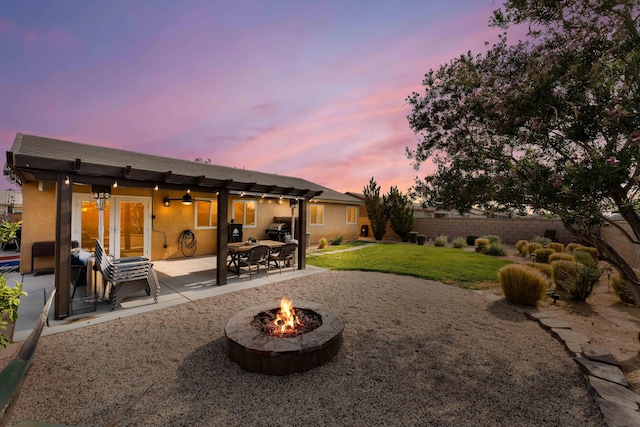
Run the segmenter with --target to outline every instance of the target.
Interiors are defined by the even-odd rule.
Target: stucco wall
[[[30,273],[32,269],[31,260],[31,247],[33,242],[46,241],[50,241],[55,240],[56,220],[56,186],[52,183],[40,192],[37,181],[34,183],[26,183],[22,186],[23,202],[23,213],[22,218],[23,224],[21,238],[21,252],[20,269],[21,273]],[[48,258],[37,258],[36,263],[38,268],[42,268],[53,267],[54,263],[53,257]]]
[[[341,236],[346,240],[356,239],[359,235],[359,223],[351,224],[347,224],[347,206],[357,206],[356,204],[352,205],[338,204],[322,202],[317,204],[324,206],[324,225],[311,225],[309,216],[308,214],[307,231],[310,235],[310,240],[311,244],[316,244],[321,238],[332,239]],[[308,203],[309,209],[312,203]],[[357,215],[360,216],[360,209]]]

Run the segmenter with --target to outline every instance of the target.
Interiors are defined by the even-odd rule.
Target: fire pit
[[[342,332],[344,328],[344,321],[333,313],[314,302],[296,301],[295,307],[284,297],[281,302],[273,302],[247,308],[231,318],[225,327],[230,359],[247,371],[267,374],[282,375],[306,371],[331,361],[338,352],[342,344]]]

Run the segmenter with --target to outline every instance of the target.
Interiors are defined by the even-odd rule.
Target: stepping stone
[[[535,310],[526,310],[524,313],[525,317],[526,317],[531,320],[536,320],[536,321],[542,318],[548,318],[551,316],[546,312]]]
[[[621,363],[607,350],[599,346],[591,344],[582,344],[582,354],[588,359],[605,363],[619,367],[621,367]]]
[[[592,361],[587,358],[573,358],[587,374],[618,384],[625,387],[629,387],[629,384],[620,368],[614,366],[599,362]]]
[[[568,323],[561,320],[550,318],[541,318],[538,320],[542,327],[546,329],[551,329],[555,328],[560,329],[571,329],[571,325]]]
[[[640,427],[640,413],[625,406],[617,403],[597,398],[596,399],[605,418],[607,425],[614,426]]]
[[[557,338],[563,341],[566,347],[569,352],[574,353],[580,354],[582,351],[582,345],[587,343],[591,340],[583,333],[569,329],[557,328],[552,328],[551,333]]]
[[[594,395],[602,399],[620,404],[634,410],[639,410],[640,396],[629,389],[623,386],[590,375],[588,378],[591,390]]]

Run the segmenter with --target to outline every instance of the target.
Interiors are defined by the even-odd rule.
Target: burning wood
[[[283,296],[280,308],[262,312],[255,316],[251,325],[263,334],[278,337],[294,337],[312,331],[322,324],[321,316],[311,310],[295,308],[292,305],[292,301]]]

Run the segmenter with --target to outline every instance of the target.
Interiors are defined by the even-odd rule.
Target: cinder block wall
[[[556,239],[565,244],[573,242],[574,238],[564,227],[561,220],[557,219],[533,218],[415,218],[414,230],[421,234],[425,234],[429,238],[433,239],[437,236],[442,235],[448,236],[450,241],[458,236],[465,237],[469,235],[479,236],[493,234],[500,236],[503,242],[507,244],[514,244],[519,240],[530,240],[535,236],[544,236],[546,230],[556,230]]]
[[[619,254],[623,256],[632,267],[636,268],[640,268],[640,248],[638,245],[634,245],[624,236],[622,232],[615,227],[611,226],[603,226],[600,230],[600,236],[617,250]],[[624,221],[617,221],[616,223],[626,231],[631,234],[631,227]]]

